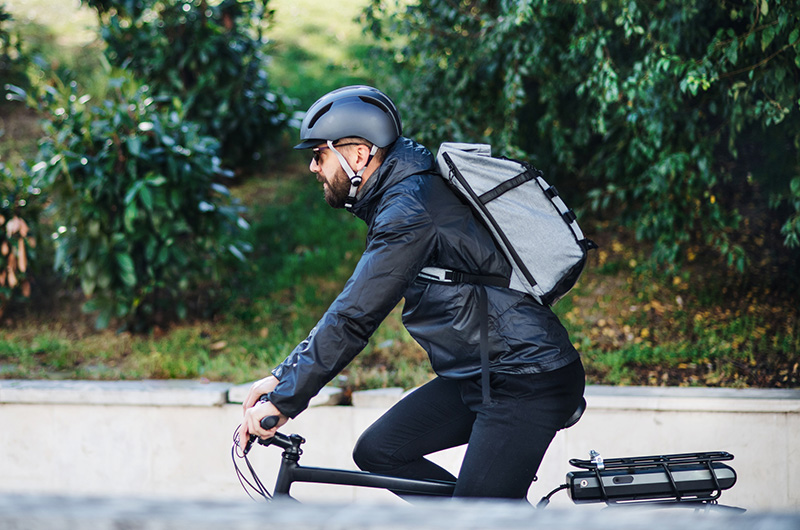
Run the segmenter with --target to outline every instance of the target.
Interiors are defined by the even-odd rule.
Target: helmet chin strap
[[[335,148],[332,141],[328,139],[327,143],[328,147],[336,154],[341,166],[348,176],[351,184],[347,200],[345,203],[345,209],[351,209],[356,200],[356,195],[359,187],[362,181],[362,176],[378,149],[377,145],[372,145],[368,159],[365,165],[357,172],[353,170],[342,153]]]

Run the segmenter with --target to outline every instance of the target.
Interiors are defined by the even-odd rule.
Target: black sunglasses
[[[318,165],[320,164],[321,152],[326,149],[330,149],[330,146],[320,146],[318,147],[312,148],[314,162]],[[345,143],[343,144],[334,145],[333,147],[338,147],[360,145],[366,145],[361,143]]]

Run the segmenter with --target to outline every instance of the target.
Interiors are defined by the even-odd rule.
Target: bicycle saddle
[[[573,414],[567,420],[562,428],[562,429],[566,429],[576,424],[580,419],[585,411],[587,406],[586,401],[583,396],[580,403]]]

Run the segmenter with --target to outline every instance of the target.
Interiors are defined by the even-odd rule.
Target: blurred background
[[[800,5],[759,0],[735,4],[698,1],[653,4],[645,1],[559,2],[312,0],[0,0],[0,321],[0,377],[21,379],[197,379],[238,383],[262,377],[306,335],[349,277],[363,249],[365,226],[346,212],[329,209],[309,172],[306,154],[291,150],[303,111],[326,91],[349,84],[368,83],[386,91],[400,106],[405,132],[435,151],[442,141],[488,142],[496,154],[526,159],[538,167],[577,213],[585,233],[600,244],[577,287],[555,307],[584,358],[590,383],[661,386],[800,387],[800,250]],[[398,307],[337,383],[349,390],[418,385],[432,376],[426,355],[403,330]]]

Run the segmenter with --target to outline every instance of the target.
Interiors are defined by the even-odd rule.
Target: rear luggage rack
[[[736,474],[733,468],[720,462],[733,460],[733,455],[723,451],[675,454],[616,458],[604,460],[598,453],[591,451],[589,460],[571,459],[570,464],[586,471],[574,471],[567,474],[567,485],[571,499],[576,503],[604,502],[608,504],[626,502],[716,502],[723,490],[731,488],[736,483]]]

